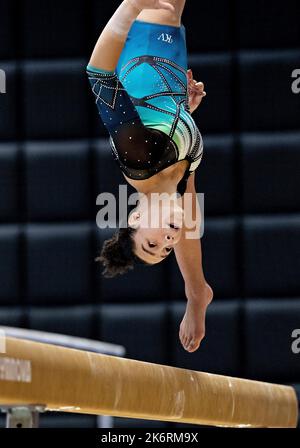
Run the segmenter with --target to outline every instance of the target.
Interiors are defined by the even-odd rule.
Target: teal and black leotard
[[[180,160],[187,160],[189,164],[182,179],[176,188],[180,195],[184,193],[188,177],[200,164],[203,152],[203,143],[201,134],[189,112],[187,86],[187,56],[184,26],[179,27],[149,23],[136,20],[131,28],[115,72],[109,72],[88,66],[87,72],[101,118],[110,134],[110,142],[113,155],[121,169],[127,177],[137,180],[146,179]]]

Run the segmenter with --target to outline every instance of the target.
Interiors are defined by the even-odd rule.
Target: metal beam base
[[[6,413],[6,428],[39,428],[39,414],[44,411],[45,408],[41,406],[28,406],[6,407],[1,406],[1,411]]]

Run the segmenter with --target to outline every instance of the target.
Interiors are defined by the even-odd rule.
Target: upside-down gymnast
[[[205,333],[205,317],[207,308],[213,297],[213,292],[203,274],[200,229],[198,238],[187,238],[184,218],[186,214],[182,199],[187,192],[192,196],[191,207],[193,216],[198,216],[199,206],[195,189],[195,171],[201,161],[203,150],[202,137],[191,115],[206,94],[203,83],[195,81],[191,70],[187,70],[187,53],[184,27],[181,20],[186,0],[124,0],[104,28],[97,42],[87,67],[87,72],[100,115],[109,133],[112,153],[127,182],[135,188],[139,196],[138,206],[129,214],[125,228],[120,228],[110,240],[105,241],[99,259],[105,268],[103,275],[109,277],[125,273],[138,262],[150,265],[162,261],[173,250],[185,283],[185,292],[187,299],[186,310],[179,329],[179,337],[185,351],[192,352],[197,350]],[[149,215],[160,216],[160,226],[149,225]],[[163,193],[170,197],[169,203],[158,200],[154,193]]]

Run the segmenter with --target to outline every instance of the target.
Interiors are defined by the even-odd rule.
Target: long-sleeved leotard
[[[110,135],[111,148],[115,159],[126,176],[138,180],[149,178],[165,168],[181,160],[187,160],[189,165],[177,189],[180,194],[184,193],[187,179],[201,162],[203,151],[202,137],[189,111],[188,103],[186,69],[187,70],[185,38],[185,28],[135,21],[130,31],[117,68],[115,72],[108,72],[88,66],[87,71],[100,115]],[[146,49],[153,54],[143,54]],[[173,47],[165,47],[173,44]]]

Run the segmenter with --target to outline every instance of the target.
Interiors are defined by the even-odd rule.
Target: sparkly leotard
[[[187,57],[184,26],[178,27],[135,21],[131,28],[115,72],[108,72],[88,65],[87,72],[100,115],[110,135],[111,148],[115,159],[126,176],[137,180],[146,179],[181,160],[186,160],[190,163],[176,189],[180,194],[184,193],[187,179],[202,161],[203,145],[201,134],[190,114],[188,103],[187,84]]]

